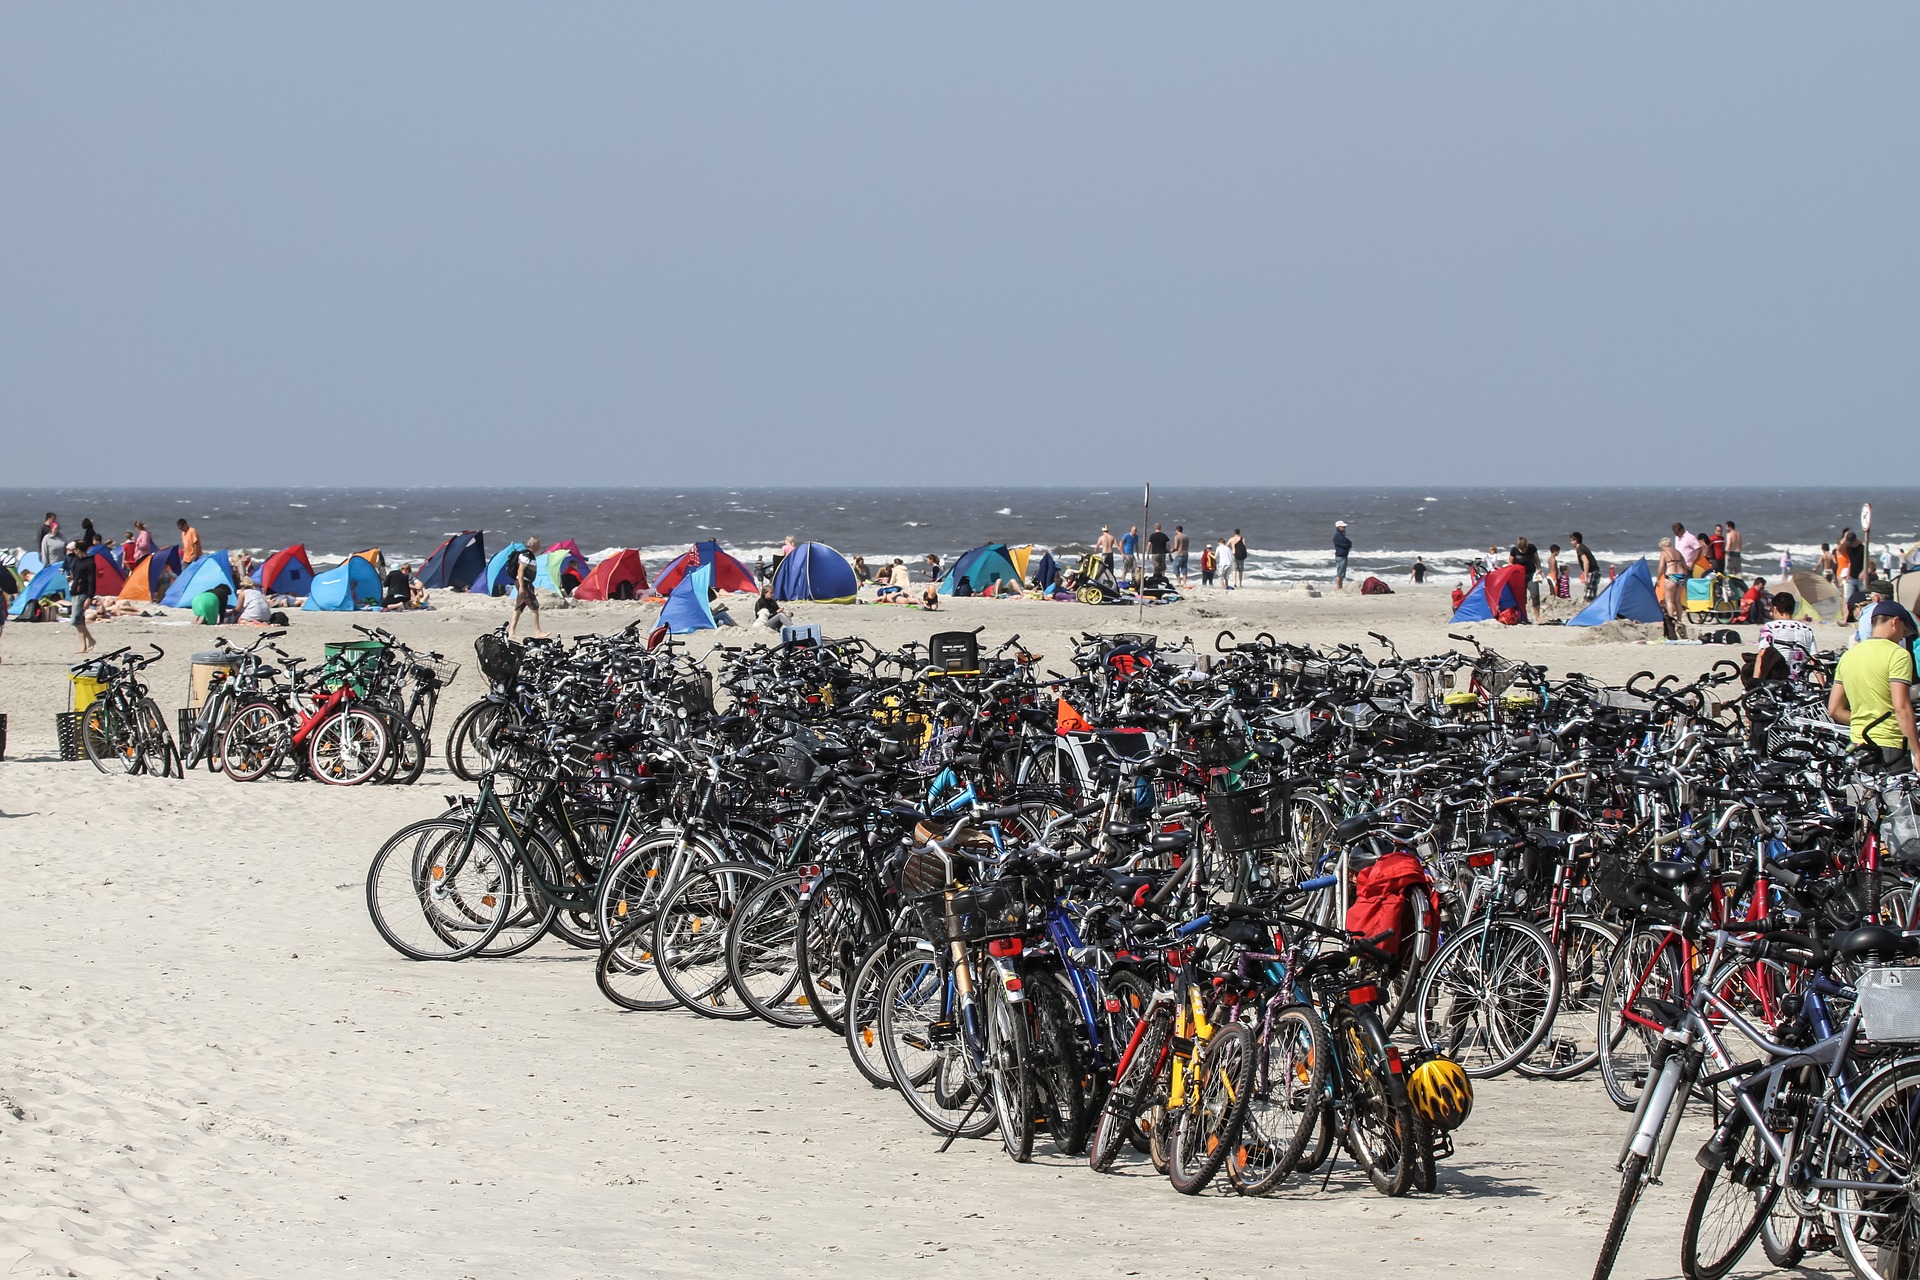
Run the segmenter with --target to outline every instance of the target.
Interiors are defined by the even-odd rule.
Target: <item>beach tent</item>
[[[775,597],[782,601],[802,600],[847,604],[858,596],[858,583],[851,565],[840,553],[827,545],[815,542],[804,542],[785,556],[775,577],[773,587]]]
[[[1509,608],[1524,612],[1525,568],[1519,565],[1507,565],[1485,575],[1470,588],[1450,619],[1452,623],[1497,620],[1500,613]]]
[[[683,575],[680,581],[671,591],[661,609],[653,634],[657,638],[661,633],[680,634],[718,628],[707,599],[714,577],[714,567],[709,564],[702,564]]]
[[[42,568],[16,597],[9,612],[10,616],[18,617],[23,616],[27,608],[33,602],[52,595],[64,595],[68,585],[64,572],[58,568]]]
[[[1032,586],[1041,591],[1048,591],[1056,586],[1059,576],[1058,566],[1052,553],[1048,551],[1043,554],[1037,562],[1030,560],[1028,580]]]
[[[22,582],[28,582],[46,566],[37,553],[32,551],[27,551],[19,559],[16,566],[16,571]]]
[[[574,593],[576,600],[632,599],[645,594],[648,589],[648,578],[638,550],[622,549],[614,552],[594,567]]]
[[[1021,575],[1013,563],[1007,545],[995,543],[973,548],[958,557],[942,579],[940,590],[951,596],[960,577],[966,577],[973,591],[978,593],[991,583],[1010,582],[1018,587],[1024,584]]]
[[[226,585],[232,594],[229,598],[237,597],[237,586],[228,551],[217,551],[201,556],[177,577],[161,601],[164,606],[172,608],[188,608],[196,596],[221,584]]]
[[[163,556],[156,553],[140,558],[128,573],[118,595],[120,599],[154,602],[162,600],[173,574],[166,568]]]
[[[1565,625],[1572,626],[1596,626],[1619,619],[1658,624],[1665,617],[1655,587],[1652,571],[1643,557],[1617,575],[1584,609]]]
[[[1844,613],[1844,601],[1838,588],[1815,573],[1805,570],[1796,570],[1793,575],[1793,589],[1799,602],[1796,615],[1830,622],[1838,620]]]
[[[504,595],[512,586],[507,576],[507,561],[516,552],[525,550],[525,543],[515,541],[504,548],[489,560],[481,574],[472,583],[470,590],[481,595]]]
[[[1029,581],[1028,570],[1034,548],[1031,544],[1008,548],[1008,556],[1017,573],[1023,581]]]
[[[126,577],[113,550],[103,544],[90,549],[90,553],[94,558],[95,596],[117,596],[125,585]]]
[[[149,553],[158,561],[159,568],[169,576],[180,574],[184,567],[179,546],[175,545]]]
[[[418,575],[423,586],[429,589],[467,590],[485,570],[488,564],[482,531],[464,531],[443,541],[421,566]]]
[[[562,590],[562,577],[570,569],[583,581],[590,571],[588,562],[574,540],[568,539],[544,548],[536,558],[535,586],[558,592]]]
[[[712,584],[714,590],[753,593],[758,590],[753,572],[739,560],[722,550],[716,540],[698,542],[692,550],[675,559],[654,581],[653,590],[656,596],[668,595],[695,567],[712,567]]]
[[[303,608],[307,610],[346,611],[365,605],[379,606],[382,598],[382,586],[380,577],[370,562],[356,554],[340,565],[316,575],[312,579]]]
[[[307,595],[315,575],[309,558],[303,544],[295,544],[270,556],[258,570],[257,584],[264,593],[298,597]]]

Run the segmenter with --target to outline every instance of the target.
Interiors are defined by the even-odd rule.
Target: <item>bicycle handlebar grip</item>
[[[1338,883],[1339,879],[1337,874],[1327,874],[1302,881],[1296,886],[1297,890],[1304,893],[1332,887]]]

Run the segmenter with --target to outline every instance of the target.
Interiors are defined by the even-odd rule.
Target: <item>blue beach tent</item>
[[[510,557],[516,552],[526,550],[523,542],[515,541],[493,556],[486,564],[482,572],[473,582],[470,588],[472,592],[483,595],[504,595],[513,585],[508,579],[507,564]]]
[[[463,531],[443,541],[421,566],[418,575],[423,586],[430,590],[439,589],[466,591],[487,568],[488,560],[485,549],[483,531]]]
[[[173,583],[161,601],[162,606],[173,608],[188,608],[196,596],[218,585],[226,585],[230,591],[230,598],[237,598],[237,584],[228,551],[216,551],[201,557],[192,563]]]
[[[29,604],[44,597],[58,594],[62,595],[67,591],[68,583],[63,570],[57,567],[41,568],[18,595],[9,611],[10,616],[22,617]]]
[[[365,605],[378,606],[382,598],[382,586],[379,576],[368,561],[355,555],[340,565],[313,576],[303,608],[307,610],[348,611]]]
[[[1479,621],[1498,620],[1499,614],[1509,609],[1525,612],[1524,594],[1526,579],[1524,566],[1508,565],[1485,575],[1470,588],[1449,621],[1456,624]]]
[[[775,598],[784,601],[798,600],[847,603],[858,597],[858,582],[849,561],[832,548],[816,541],[801,544],[783,559],[773,584]]]
[[[1583,610],[1566,624],[1570,626],[1595,626],[1618,619],[1655,623],[1662,622],[1664,615],[1655,590],[1651,569],[1643,557],[1621,573]]]
[[[36,552],[28,551],[21,555],[16,566],[16,573],[22,582],[28,582],[46,566]]]
[[[707,599],[714,575],[712,564],[703,564],[686,573],[670,593],[662,607],[655,630],[678,634],[718,628]]]
[[[998,582],[1009,582],[1018,587],[1022,585],[1021,575],[1013,563],[1008,546],[996,543],[973,548],[959,556],[941,580],[940,589],[944,594],[951,595],[961,577],[966,577],[972,590],[976,593],[982,592],[988,585]]]

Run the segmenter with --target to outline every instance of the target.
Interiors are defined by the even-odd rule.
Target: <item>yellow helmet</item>
[[[1473,1091],[1471,1082],[1458,1062],[1443,1056],[1435,1056],[1419,1064],[1408,1079],[1408,1090],[1411,1103],[1420,1116],[1435,1128],[1445,1131],[1456,1129],[1468,1119],[1473,1105]]]

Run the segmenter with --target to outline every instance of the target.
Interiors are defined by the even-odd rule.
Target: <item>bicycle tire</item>
[[[83,755],[104,775],[122,767],[114,749],[112,719],[107,701],[97,697],[81,715],[80,728]]]
[[[898,1087],[887,1064],[881,1041],[879,993],[880,983],[896,953],[884,944],[871,947],[856,967],[849,986],[846,1012],[843,1018],[842,1038],[857,1072],[876,1088],[886,1089]]]
[[[1557,952],[1535,926],[1510,916],[1473,923],[1456,934],[1437,953],[1423,976],[1416,1010],[1416,1033],[1423,1047],[1451,1056],[1472,1079],[1492,1079],[1513,1068],[1546,1036],[1561,996],[1562,973]]]
[[[358,706],[347,706],[337,710],[313,728],[306,739],[306,758],[311,774],[327,785],[348,786],[364,784],[377,773],[388,757],[386,726],[379,715]]]
[[[1095,1122],[1088,1150],[1089,1166],[1096,1172],[1108,1172],[1137,1126],[1139,1117],[1154,1102],[1153,1089],[1160,1074],[1160,1057],[1172,1034],[1172,1014],[1170,1006],[1146,1012],[1143,1025],[1124,1051],[1114,1085],[1110,1089]]]
[[[624,1009],[640,1012],[662,1012],[680,1008],[680,1001],[663,986],[654,960],[653,933],[654,919],[649,912],[626,918],[622,927],[600,951],[595,968],[596,984],[609,1001]]]
[[[980,1001],[985,1007],[988,1079],[1003,1145],[1009,1156],[1017,1163],[1030,1163],[1036,1130],[1037,1103],[1027,1002],[1015,1000],[996,970],[988,975]]]
[[[1559,1000],[1545,1035],[1527,1056],[1515,1064],[1515,1071],[1525,1077],[1553,1080],[1570,1080],[1592,1069],[1599,1062],[1598,1019],[1608,960],[1619,940],[1619,930],[1591,917],[1573,917],[1566,921],[1568,935],[1561,947],[1562,986]]]
[[[1821,1162],[1824,1178],[1890,1183],[1886,1198],[1847,1187],[1835,1191],[1831,1219],[1836,1249],[1861,1280],[1894,1280],[1895,1276],[1912,1275],[1920,1261],[1920,1223],[1915,1220],[1913,1199],[1906,1189],[1912,1175],[1891,1166],[1884,1152],[1901,1152],[1910,1166],[1920,1148],[1920,1123],[1920,1055],[1911,1055],[1882,1066],[1861,1082],[1847,1107],[1848,1127],[1864,1136],[1875,1149],[1862,1153],[1837,1123],[1831,1124]]]
[[[1631,1152],[1622,1166],[1621,1184],[1593,1274],[1593,1280],[1609,1280],[1634,1209],[1645,1187],[1648,1158]]]
[[[1208,1188],[1220,1171],[1239,1139],[1250,1097],[1254,1066],[1252,1036],[1245,1024],[1233,1023],[1216,1027],[1210,1038],[1197,1047],[1193,1067],[1195,1078],[1188,1088],[1193,1092],[1178,1110],[1171,1110],[1172,1131],[1168,1157],[1168,1177],[1176,1191],[1195,1196]]]
[[[412,960],[458,960],[479,952],[506,921],[498,881],[507,879],[505,860],[492,836],[483,829],[475,833],[473,852],[464,851],[466,823],[457,819],[436,816],[402,827],[376,854],[369,867],[365,891],[369,915],[378,933],[395,951]],[[462,877],[473,883],[456,904],[448,902]],[[459,863],[448,876],[450,863]]]
[[[239,782],[255,781],[271,772],[284,750],[283,717],[280,709],[271,703],[258,700],[238,708],[229,718],[221,734],[219,750],[223,771],[229,779]]]
[[[521,823],[520,828],[522,854],[504,842],[502,846],[512,860],[513,874],[509,882],[510,901],[503,925],[489,942],[474,954],[490,959],[505,958],[523,953],[549,933],[557,915],[557,908],[539,892],[534,883],[534,871],[539,871],[551,884],[555,869],[555,855],[545,839]]]
[[[463,781],[476,781],[493,764],[487,744],[493,721],[506,713],[506,704],[482,698],[464,708],[450,727],[444,753],[450,771]]]
[[[1090,1079],[1080,1035],[1076,1030],[1077,1010],[1070,1008],[1065,976],[1050,969],[1028,974],[1024,983],[1032,1014],[1034,1076],[1044,1096],[1049,1138],[1061,1153],[1074,1158],[1085,1152],[1093,1116]]]
[[[725,957],[728,978],[752,1014],[775,1027],[792,1029],[815,1024],[817,1019],[801,987],[801,965],[799,941],[802,873],[790,871],[769,877],[752,890],[728,923]]]
[[[830,1032],[841,1032],[853,962],[882,931],[880,912],[852,875],[830,875],[818,882],[808,900],[801,905],[799,924],[799,975],[803,994],[815,1019]]]
[[[719,863],[692,871],[662,898],[654,922],[654,960],[664,986],[690,1011],[705,1017],[733,1021],[754,1017],[729,978],[726,957],[728,924],[755,887],[769,876],[768,870],[758,864],[734,861]]]
[[[1404,1195],[1411,1186],[1415,1167],[1412,1152],[1414,1117],[1399,1076],[1393,1070],[1385,1041],[1376,1023],[1347,1014],[1329,1029],[1329,1038],[1342,1055],[1344,1084],[1350,1092],[1342,1141],[1377,1191],[1392,1198]]]
[[[1596,1031],[1597,1063],[1605,1091],[1620,1110],[1634,1110],[1646,1081],[1651,1078],[1654,1049],[1659,1042],[1657,1033],[1625,1019],[1626,1001],[1646,999],[1672,1000],[1680,990],[1679,971],[1666,935],[1646,930],[1631,930],[1620,940],[1608,962],[1607,975],[1602,988]]]
[[[879,985],[880,1041],[890,1075],[910,1109],[939,1134],[984,1139],[999,1123],[995,1109],[983,1092],[983,1082],[968,1076],[957,1017],[947,1024],[943,1035],[934,1034],[944,1012],[959,1012],[946,1002],[952,982],[933,952],[916,946],[891,960]]]
[[[1686,1280],[1722,1280],[1750,1249],[1780,1189],[1772,1183],[1757,1134],[1741,1118],[1735,1118],[1731,1153],[1717,1169],[1703,1170],[1688,1210],[1681,1242],[1681,1267]],[[1707,1249],[1702,1255],[1703,1233]]]
[[[1279,1010],[1256,1039],[1256,1072],[1241,1135],[1225,1166],[1231,1187],[1244,1196],[1268,1195],[1297,1166],[1321,1118],[1329,1053],[1325,1027],[1308,1006],[1296,1005]]]

